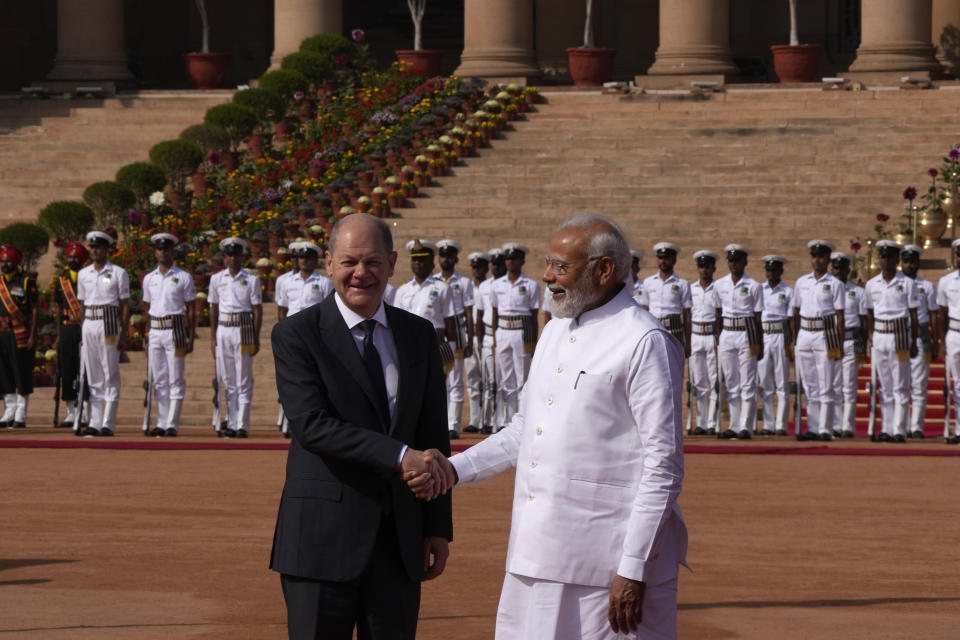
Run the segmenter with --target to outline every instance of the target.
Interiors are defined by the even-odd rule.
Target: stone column
[[[936,57],[945,70],[955,75],[960,71],[960,0],[932,0],[932,26],[931,41],[936,50]]]
[[[536,65],[533,47],[533,0],[465,0],[464,17],[464,49],[461,55],[461,63],[454,74],[463,77],[480,77],[493,82],[525,82],[540,75],[540,71]]]
[[[108,90],[118,83],[132,80],[133,76],[128,67],[125,47],[124,0],[59,0],[57,4],[57,52],[53,68],[46,78],[56,85],[67,89],[66,85],[91,84],[95,83]]]
[[[643,86],[689,86],[690,81],[700,79],[724,83],[729,76],[739,75],[739,71],[733,62],[729,41],[729,0],[659,0],[659,43],[654,62],[645,76],[637,76],[636,83]]]
[[[929,77],[939,70],[940,66],[935,57],[935,50],[931,43],[932,0],[861,0],[861,41],[856,58],[844,76],[870,83],[897,84],[901,76]]]
[[[274,51],[271,58],[271,69],[279,68],[283,57],[298,50],[302,39],[321,33],[342,33],[343,25],[343,7],[342,0],[275,0],[274,18],[275,26],[275,36]]]

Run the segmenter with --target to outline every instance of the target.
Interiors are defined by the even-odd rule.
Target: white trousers
[[[881,392],[880,396],[883,412],[883,431],[890,435],[905,435],[907,411],[910,395],[910,359],[898,360],[896,355],[894,334],[874,332],[871,356],[875,366]],[[892,420],[886,420],[889,415]]]
[[[834,371],[839,361],[828,360],[825,335],[823,331],[811,331],[801,330],[798,334],[795,352],[796,360],[796,366],[800,367],[801,380],[808,403],[824,403],[837,404],[840,399],[839,388],[834,386]]]
[[[483,378],[482,373],[482,368],[479,355],[474,348],[470,357],[464,358],[464,371],[467,393],[469,399],[470,413],[469,424],[476,427],[482,426],[481,421],[481,398],[482,382]]]
[[[502,426],[506,423],[502,419],[502,400],[499,382],[502,377],[498,369],[493,347],[493,340],[491,336],[484,336],[481,355],[481,363],[484,386],[483,390],[481,426]]]
[[[720,333],[719,346],[719,357],[725,384],[726,395],[731,417],[729,428],[738,431],[752,431],[756,409],[757,379],[757,358],[751,354],[746,331],[735,331],[725,330]]]
[[[241,336],[240,327],[225,327],[221,325],[217,327],[217,347],[220,360],[220,371],[226,385],[226,393],[228,404],[228,413],[229,429],[247,428],[242,425],[242,415],[245,407],[248,416],[253,393],[252,356],[241,353]]]
[[[464,399],[464,368],[465,364],[463,358],[455,358],[451,369],[447,375],[447,392],[448,402],[458,402],[462,403]],[[451,349],[456,350],[455,343],[449,343]]]
[[[955,409],[960,401],[960,366],[960,332],[951,330],[946,332],[945,342],[946,364],[949,369],[949,374],[953,391],[951,404],[954,408],[955,414],[955,434],[960,434],[960,410]]]
[[[85,359],[87,386],[92,400],[98,402],[118,402],[120,393],[121,379],[119,368],[119,354],[116,344],[105,344],[104,321],[87,319],[82,323],[82,336],[83,346],[80,357]]]
[[[713,335],[704,335],[692,334],[691,339],[691,354],[689,360],[689,368],[691,385],[696,404],[697,414],[696,425],[704,430],[716,426],[707,418],[715,414],[717,403],[717,377],[716,340]]]
[[[149,333],[149,343],[148,350],[149,365],[153,381],[155,398],[159,401],[164,401],[172,399],[183,399],[185,394],[185,385],[184,370],[185,358],[176,356],[172,330],[165,330],[151,329]]]
[[[530,365],[531,357],[524,353],[523,331],[519,329],[501,329],[496,330],[496,359],[500,376],[500,391],[506,413],[506,424],[512,417],[518,403],[519,392],[526,380]]]
[[[501,640],[609,640],[628,638],[660,640],[677,638],[677,576],[664,582],[646,585],[642,611],[642,623],[634,633],[613,633],[608,620],[609,588],[556,582],[531,578],[507,572],[505,577],[497,614],[495,638]]]
[[[840,425],[840,431],[848,431],[855,432],[855,420],[858,386],[859,369],[854,350],[855,340],[845,340],[843,348],[843,357],[838,366],[834,367],[832,387],[839,389],[843,407],[843,415]]]
[[[927,405],[928,384],[930,375],[930,366],[923,348],[923,341],[919,338],[917,339],[918,355],[910,359],[911,381],[911,412],[910,431],[924,431],[924,421]]]
[[[758,376],[760,389],[764,400],[777,396],[780,402],[786,402],[789,398],[789,362],[785,352],[783,334],[768,334],[764,333],[764,358],[758,362]]]

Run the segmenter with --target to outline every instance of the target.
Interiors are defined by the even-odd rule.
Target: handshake
[[[429,449],[425,451],[408,448],[405,452],[401,461],[401,473],[403,479],[417,498],[428,501],[447,493],[456,483],[458,479],[455,470],[447,458],[438,449]]]

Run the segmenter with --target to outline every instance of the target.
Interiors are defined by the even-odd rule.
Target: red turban
[[[0,248],[0,260],[8,260],[16,266],[20,265],[22,261],[22,255],[20,251],[11,245],[2,245]]]
[[[87,260],[89,256],[87,249],[79,242],[74,241],[69,243],[64,249],[63,254],[68,257],[73,256],[78,257],[83,263]]]

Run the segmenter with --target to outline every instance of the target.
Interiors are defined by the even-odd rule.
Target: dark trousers
[[[401,561],[393,517],[385,517],[381,523],[376,543],[367,568],[359,578],[348,582],[319,581],[282,574],[281,581],[288,614],[288,635],[291,640],[313,640],[318,639],[351,640],[355,626],[358,640],[411,640],[415,639],[420,600],[420,583],[409,578]]]
[[[0,394],[9,394],[18,393],[22,395],[30,395],[33,391],[33,367],[35,355],[33,350],[17,348],[13,331],[0,331]]]
[[[58,359],[59,372],[61,377],[61,398],[68,403],[76,400],[78,393],[80,366],[79,346],[81,339],[81,325],[61,325]]]

